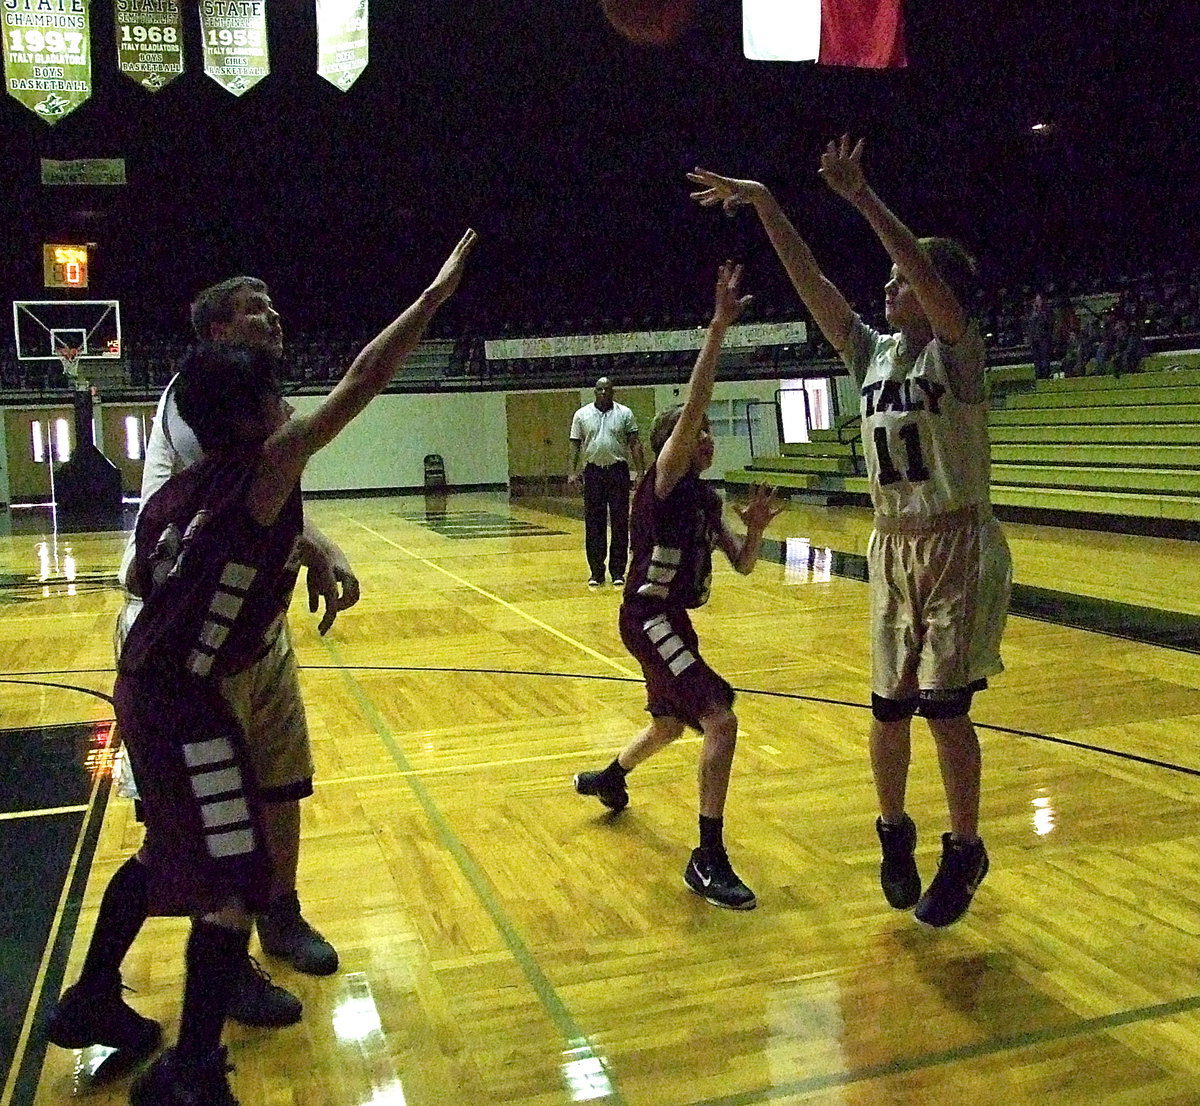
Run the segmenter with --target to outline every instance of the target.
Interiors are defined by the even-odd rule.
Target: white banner
[[[204,68],[207,75],[235,96],[241,96],[270,73],[265,0],[201,0],[199,8],[203,43]]]
[[[369,57],[368,0],[316,0],[318,40],[318,74],[343,91],[347,91],[367,67]]]
[[[113,0],[119,70],[151,92],[159,90],[184,71],[182,44],[182,16],[179,0]]]
[[[569,356],[591,356],[616,354],[688,351],[701,349],[706,331],[702,327],[686,330],[650,331],[568,336],[487,340],[484,353],[489,360],[526,359]],[[807,339],[807,327],[803,320],[779,323],[762,323],[735,325],[727,331],[724,347],[729,349],[804,343]]]
[[[820,53],[821,35],[821,0],[743,0],[743,43],[744,55],[747,59],[765,61],[816,61]]]
[[[1,31],[7,93],[52,126],[89,99],[92,91],[89,13],[87,0],[3,0]]]

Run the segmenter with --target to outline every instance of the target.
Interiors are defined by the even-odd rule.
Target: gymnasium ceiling
[[[909,0],[909,70],[879,73],[744,61],[738,0],[698,0],[693,28],[671,49],[631,48],[610,31],[591,0],[374,0],[370,67],[348,94],[316,76],[312,0],[270,3],[272,75],[238,101],[201,74],[192,10],[187,73],[153,97],[114,71],[109,5],[94,2],[94,99],[52,129],[10,99],[0,107],[0,134],[11,192],[0,213],[7,256],[0,271],[6,299],[39,295],[41,241],[72,236],[100,243],[94,292],[122,298],[129,327],[181,330],[188,297],[201,285],[242,270],[269,279],[294,329],[376,327],[417,291],[466,224],[482,234],[475,269],[448,322],[491,334],[507,321],[678,312],[703,317],[715,259],[730,253],[746,258],[767,303],[788,302],[777,269],[748,215],[732,221],[690,205],[683,173],[695,164],[768,180],[778,191],[830,271],[856,297],[873,303],[887,267],[877,248],[814,176],[823,141],[844,130],[868,135],[870,173],[887,199],[921,231],[958,234],[980,254],[995,285],[1093,269],[1128,272],[1154,264],[1195,265],[1200,254],[1196,212],[1200,155],[1200,43],[1193,1],[968,4]],[[126,157],[129,185],[118,189],[42,189],[37,158]]]

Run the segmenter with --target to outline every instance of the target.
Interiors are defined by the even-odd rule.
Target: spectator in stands
[[[1054,315],[1045,295],[1039,291],[1034,296],[1026,320],[1026,338],[1029,345],[1037,379],[1047,379],[1051,376],[1054,347]]]
[[[1108,364],[1113,375],[1121,375],[1138,371],[1148,352],[1146,345],[1137,328],[1124,320],[1117,320],[1114,324],[1108,355]]]
[[[1054,295],[1051,308],[1053,321],[1052,358],[1060,358],[1071,343],[1073,338],[1079,335],[1081,328],[1081,321],[1074,304],[1066,291]]]

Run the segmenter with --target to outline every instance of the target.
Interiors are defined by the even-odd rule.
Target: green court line
[[[433,828],[439,841],[452,857],[491,919],[545,1010],[567,1042],[565,1052],[574,1060],[594,1061],[602,1065],[610,1090],[602,1096],[605,1101],[624,1106],[624,1100],[615,1083],[607,1061],[580,1027],[506,914],[488,878],[455,833],[414,770],[407,756],[366,692],[351,673],[335,644],[326,638],[322,643],[335,661],[344,681],[378,735]]]
[[[979,1043],[876,1064],[840,1072],[825,1073],[753,1091],[747,1091],[697,1102],[694,1106],[744,1106],[811,1092],[862,1083],[890,1076],[910,1073],[1007,1052],[1068,1040],[1134,1024],[1200,1010],[1200,995],[1081,1020],[1068,1025],[1007,1035]]]

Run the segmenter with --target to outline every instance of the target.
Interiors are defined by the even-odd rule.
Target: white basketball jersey
[[[856,319],[844,356],[852,377],[859,386],[862,438],[873,506],[879,516],[920,518],[989,503],[990,465],[986,394],[977,402],[964,402],[955,396],[954,381],[977,381],[983,393],[983,344],[974,324],[953,348],[934,338],[913,360],[897,357],[900,334],[881,335]],[[952,357],[956,366],[953,377],[946,361]]]

